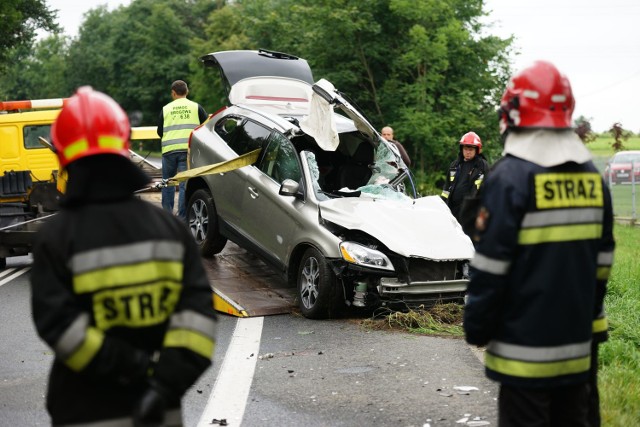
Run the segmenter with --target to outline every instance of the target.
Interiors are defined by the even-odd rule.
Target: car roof
[[[618,158],[631,156],[632,157],[640,157],[640,150],[630,150],[626,151],[620,151],[614,154],[611,159],[618,159]]]
[[[284,53],[261,49],[259,50],[236,50],[215,52],[204,55],[200,59],[205,65],[218,68],[227,84],[227,91],[238,82],[246,78],[271,76],[289,78],[303,81],[312,85],[314,81],[310,67],[306,60]]]

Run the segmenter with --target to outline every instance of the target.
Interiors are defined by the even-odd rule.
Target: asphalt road
[[[225,419],[230,426],[430,426],[497,425],[496,399],[498,386],[486,378],[479,358],[463,340],[417,336],[405,333],[364,330],[356,318],[327,321],[313,321],[291,314],[242,319],[220,315],[218,339],[213,365],[188,392],[183,401],[185,426],[210,426],[213,419]],[[0,411],[0,426],[43,426],[51,424],[43,404],[48,371],[53,355],[36,335],[30,316],[29,257],[8,259],[8,269],[0,273]]]

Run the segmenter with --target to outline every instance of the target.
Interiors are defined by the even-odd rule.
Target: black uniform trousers
[[[499,416],[499,427],[590,427],[588,420],[588,404],[590,388],[588,382],[580,385],[542,389],[525,388],[502,385],[500,389],[498,404]]]

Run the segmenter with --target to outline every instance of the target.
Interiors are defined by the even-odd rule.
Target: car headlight
[[[393,265],[387,256],[381,252],[367,247],[357,243],[348,241],[340,243],[340,248],[343,259],[348,262],[354,264],[368,267],[394,271]]]

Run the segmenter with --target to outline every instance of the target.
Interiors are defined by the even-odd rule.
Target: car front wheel
[[[323,319],[330,318],[338,309],[340,299],[337,293],[338,289],[335,276],[328,265],[324,256],[316,248],[308,248],[305,252],[298,267],[297,282],[299,305],[301,312],[305,317],[313,319]]]
[[[226,245],[227,239],[219,233],[217,214],[215,208],[212,197],[208,191],[203,189],[199,189],[189,198],[187,214],[188,223],[191,233],[200,249],[201,253],[203,257],[210,257],[222,251]]]

